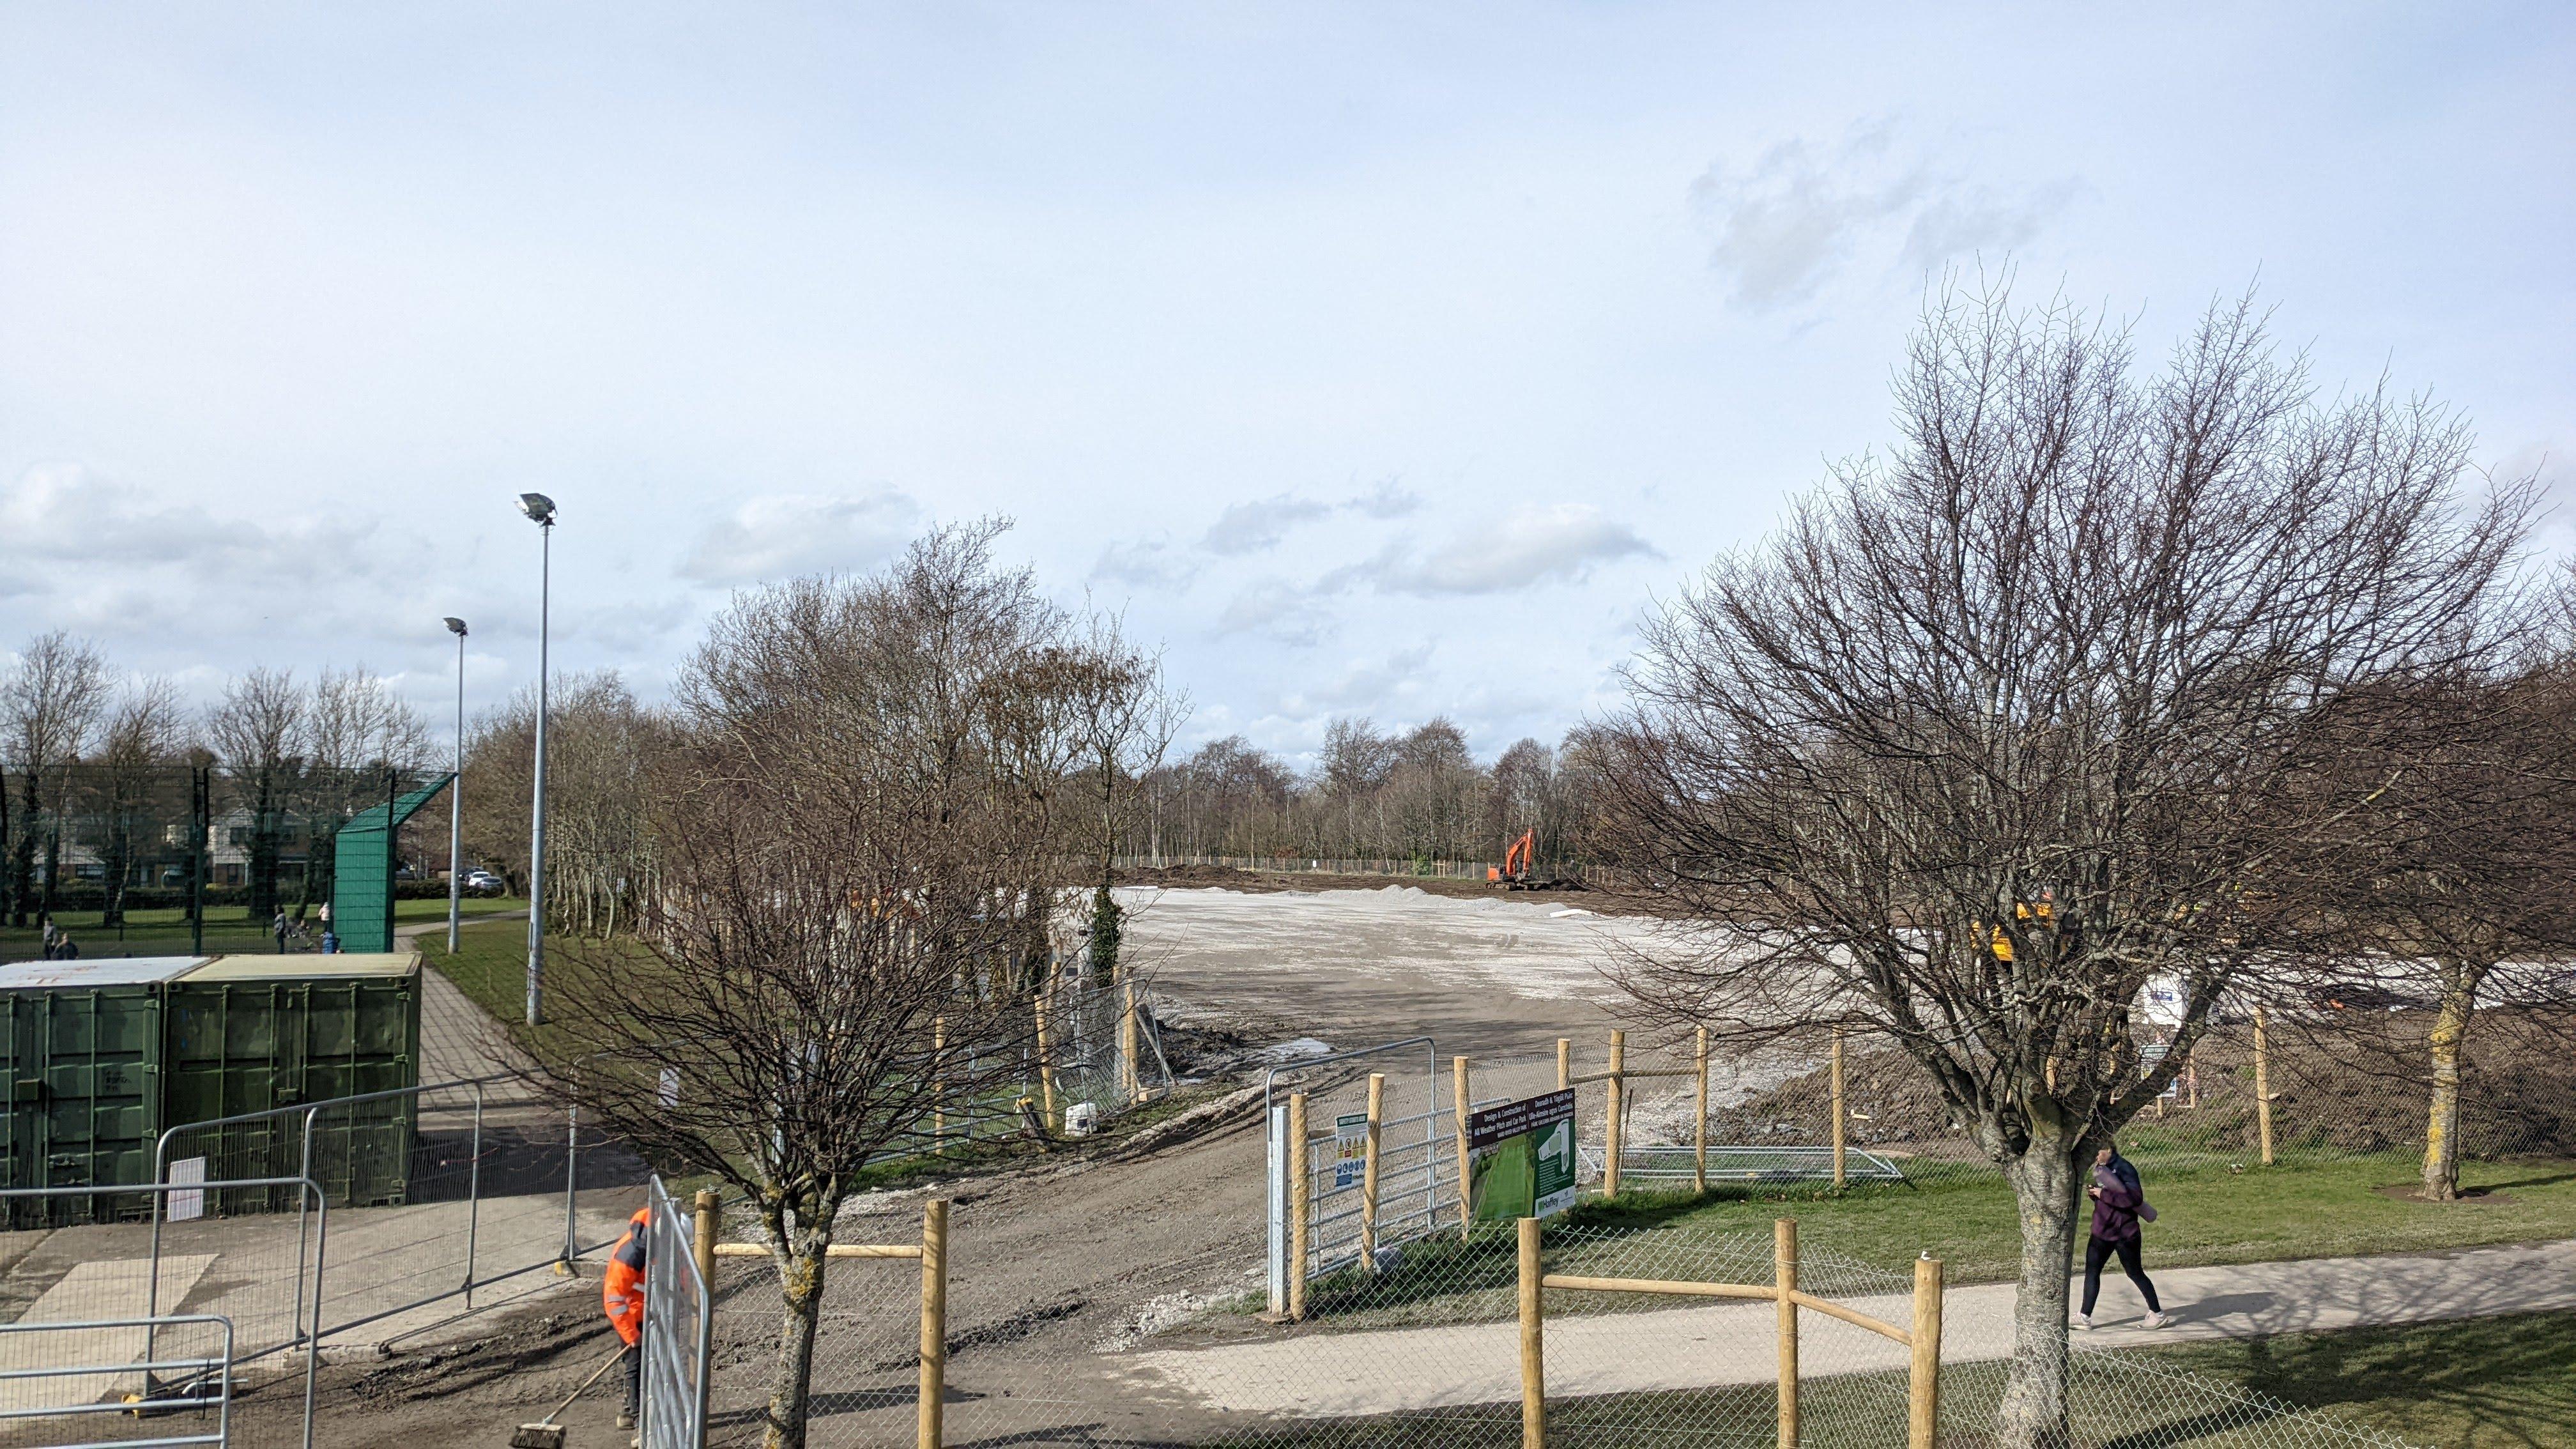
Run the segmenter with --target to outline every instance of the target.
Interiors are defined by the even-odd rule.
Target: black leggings
[[[2140,1239],[2135,1236],[2115,1243],[2096,1237],[2088,1237],[2085,1259],[2085,1270],[2082,1312],[2089,1316],[2097,1303],[2103,1266],[2112,1254],[2116,1253],[2125,1274],[2141,1293],[2150,1312],[2161,1312],[2156,1290],[2142,1268]]]

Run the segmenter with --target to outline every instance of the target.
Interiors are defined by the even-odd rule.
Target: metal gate
[[[702,1449],[705,1435],[712,1306],[708,1285],[694,1256],[694,1220],[656,1174],[650,1181],[646,1230],[646,1292],[642,1340],[643,1365],[641,1443],[648,1449]]]
[[[91,1200],[83,1210],[103,1221],[58,1227],[33,1252],[55,1252],[70,1263],[11,1323],[0,1325],[0,1423],[134,1412],[156,1419],[162,1432],[148,1438],[119,1437],[117,1444],[239,1444],[232,1408],[250,1385],[282,1391],[293,1408],[272,1420],[267,1444],[311,1446],[318,1347],[314,1323],[329,1235],[328,1203],[309,1178],[255,1178],[168,1184],[0,1189],[0,1216],[25,1208],[35,1220],[47,1220],[46,1200],[75,1195]],[[298,1196],[295,1219],[269,1219],[271,1241],[247,1251],[201,1241],[188,1253],[169,1256],[155,1240],[147,1257],[116,1256],[115,1242],[137,1243],[146,1219],[194,1224],[207,1202],[227,1192],[258,1193],[288,1188]],[[209,1312],[179,1312],[201,1285]]]

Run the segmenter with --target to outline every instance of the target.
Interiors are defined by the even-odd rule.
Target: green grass
[[[2433,1250],[2495,1243],[2576,1237],[2576,1161],[2538,1160],[2463,1164],[2463,1187],[2493,1194],[2448,1206],[2399,1200],[2379,1190],[2414,1182],[2412,1157],[2380,1156],[2233,1171],[2220,1167],[2150,1174],[2145,1185],[2161,1216],[2145,1230],[2151,1265],[2174,1266]],[[1897,1185],[1714,1189],[1708,1202],[1694,1202],[1687,1193],[1625,1193],[1619,1201],[1586,1204],[1586,1220],[1607,1226],[1683,1226],[1766,1234],[1777,1217],[1798,1218],[1802,1246],[1871,1264],[1895,1267],[1923,1251],[1946,1261],[1951,1282],[2009,1280],[2018,1270],[2018,1227],[2009,1191],[1997,1177],[1981,1176],[1912,1187]]]
[[[2149,1351],[2170,1366],[2243,1385],[2293,1404],[2399,1435],[2410,1443],[2454,1449],[2510,1449],[2514,1446],[2576,1446],[2576,1313],[2561,1312],[2181,1345]]]
[[[128,910],[122,929],[102,926],[102,911],[58,911],[53,914],[58,927],[71,935],[86,958],[190,954],[197,939],[180,907]],[[276,948],[267,918],[253,919],[245,906],[209,906],[202,947],[207,954],[271,952]],[[0,960],[35,959],[42,955],[42,933],[39,927],[0,927]],[[397,924],[444,920],[447,908],[445,900],[397,900],[394,913]],[[461,902],[461,912],[471,917],[525,908],[525,901],[502,898],[473,898]],[[319,921],[308,911],[307,927],[318,940]]]

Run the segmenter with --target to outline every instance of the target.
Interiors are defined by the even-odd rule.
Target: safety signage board
[[[1496,1221],[1550,1215],[1573,1205],[1576,1198],[1575,1092],[1570,1088],[1472,1113],[1468,1122],[1471,1211],[1475,1219]]]
[[[1335,1140],[1333,1164],[1334,1188],[1341,1189],[1360,1183],[1364,1174],[1368,1117],[1363,1113],[1338,1115],[1335,1120]]]

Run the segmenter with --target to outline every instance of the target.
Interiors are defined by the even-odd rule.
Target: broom
[[[566,1429],[552,1422],[616,1364],[626,1351],[622,1345],[587,1378],[576,1390],[540,1421],[519,1425],[510,1441],[510,1449],[565,1449]]]

